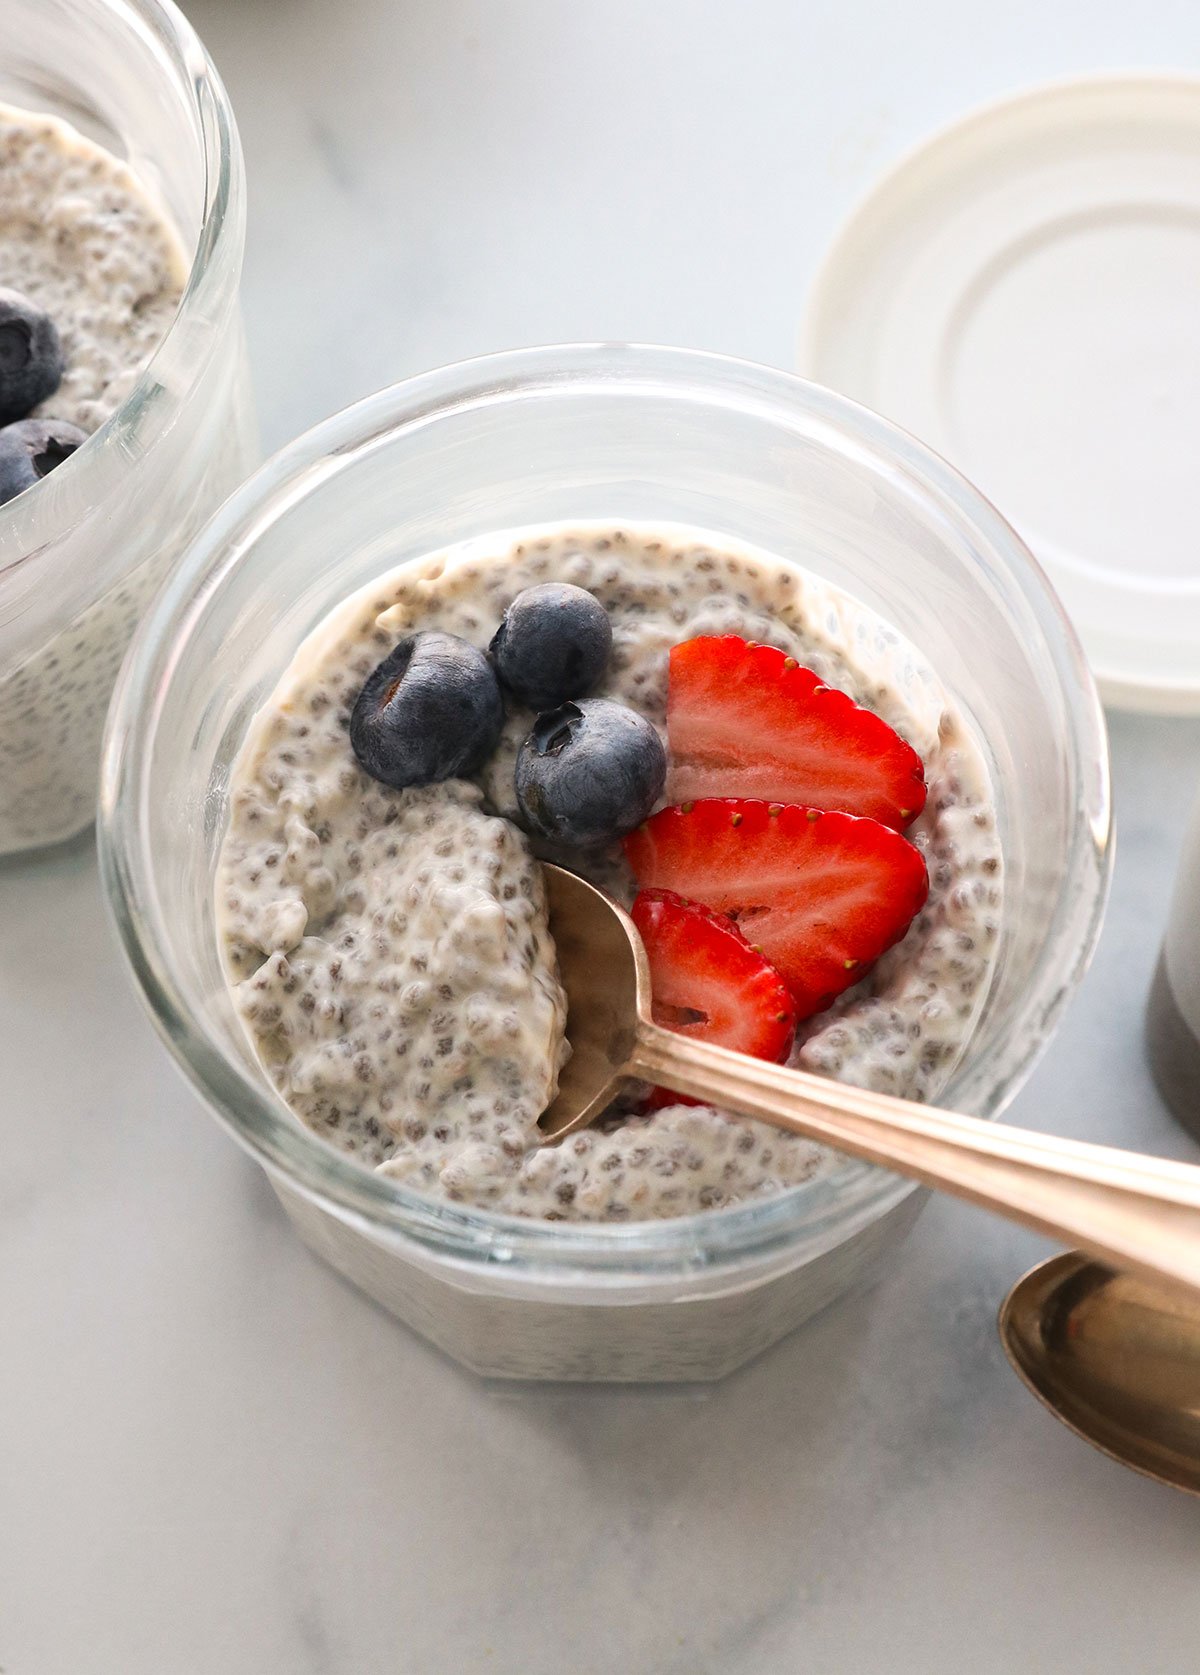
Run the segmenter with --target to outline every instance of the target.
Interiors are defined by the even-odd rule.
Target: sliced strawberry
[[[653,1017],[667,1029],[709,1040],[750,1056],[781,1062],[788,1054],[794,1033],[795,1016],[790,994],[781,976],[747,940],[732,919],[663,889],[641,890],[634,903],[631,914],[645,944],[650,965]]]
[[[880,716],[855,704],[845,693],[820,683],[816,675],[776,649],[730,636],[696,638],[673,647],[669,662],[668,731],[671,761],[668,795],[675,802],[732,794],[868,816],[900,831],[925,807],[926,791],[922,759]]]
[[[706,1039],[736,1051],[775,1062],[786,1059],[795,1033],[795,1009],[789,990],[777,971],[751,946],[730,918],[664,890],[643,890],[633,903],[632,916],[645,944],[650,966],[653,1018],[661,1025],[684,1035]],[[648,1108],[697,1101],[664,1089],[653,1089]]]
[[[816,1013],[864,975],[865,968],[902,937],[925,901],[929,884],[921,852],[895,831],[872,820],[796,806],[743,799],[708,799],[661,811],[625,839],[626,856],[641,887],[672,891],[732,916],[749,942],[763,953],[790,985],[800,1019]]]

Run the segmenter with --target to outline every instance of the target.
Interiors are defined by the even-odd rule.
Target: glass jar
[[[210,1108],[265,1167],[302,1237],[336,1268],[461,1362],[487,1375],[529,1379],[663,1380],[716,1378],[743,1362],[888,1259],[921,1201],[912,1184],[850,1159],[779,1197],[675,1220],[630,1224],[537,1223],[432,1200],[361,1168],[298,1125],[259,1068],[230,1002],[214,927],[213,881],[232,767],[251,719],[308,633],[344,596],[400,562],[496,529],[589,518],[681,522],[751,543],[828,578],[892,622],[934,667],[986,746],[1007,870],[1000,953],[974,1035],[944,1094],[949,1105],[991,1116],[1005,1106],[1042,1049],[1094,945],[1102,910],[1109,856],[1109,784],[1103,717],[1080,649],[1043,575],[1011,529],[951,468],[880,418],[795,377],[717,357],[664,349],[589,346],[516,352],[432,373],[372,397],[302,436],[239,490],[197,540],[144,623],[118,686],[107,737],[101,799],[101,865],[121,938],[154,1020]]]
[[[175,321],[127,399],[74,456],[32,491],[7,505],[0,523],[0,854],[69,838],[93,819],[103,718],[111,686],[141,609],[179,551],[257,458],[238,299],[246,227],[241,148],[226,94],[195,33],[169,0],[6,0],[4,42],[0,49],[0,101],[63,118],[125,162],[177,230],[191,267]],[[77,687],[70,680],[73,664],[86,671]]]
[[[1192,806],[1180,856],[1160,953],[1148,999],[1145,1022],[1146,1051],[1156,1086],[1179,1123],[1200,1140],[1200,795]]]

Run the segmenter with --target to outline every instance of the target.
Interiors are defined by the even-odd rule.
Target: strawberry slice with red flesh
[[[788,1055],[794,1034],[795,1011],[787,985],[762,954],[752,947],[732,919],[664,889],[641,890],[630,913],[645,945],[650,965],[653,1016],[656,1022],[679,1033],[709,1040],[735,1051],[778,1062]]]
[[[875,713],[859,706],[845,693],[822,684],[814,673],[775,648],[732,637],[699,637],[675,646],[670,652],[667,724],[672,766],[667,790],[673,803],[731,794],[863,815],[901,831],[923,809],[927,795],[920,755]]]
[[[872,962],[901,939],[928,896],[928,875],[921,853],[901,835],[878,822],[841,813],[747,799],[706,799],[661,811],[623,840],[627,857],[640,887],[671,891],[733,917],[743,935],[777,969],[792,991],[798,1019],[817,1013],[861,977]]]
[[[795,1008],[787,985],[765,958],[749,944],[733,920],[666,890],[641,890],[630,912],[644,943],[650,967],[653,1019],[667,1029],[773,1062],[784,1061],[790,1050],[795,1032]],[[647,1105],[652,1109],[671,1104],[695,1104],[694,1100],[662,1088],[653,1090]]]

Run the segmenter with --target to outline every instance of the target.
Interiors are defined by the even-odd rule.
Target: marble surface
[[[1002,1292],[1045,1246],[970,1209],[934,1202],[889,1276],[720,1387],[696,1392],[508,1391],[477,1384],[344,1286],[295,1244],[265,1183],[179,1082],[132,997],[106,924],[89,845],[0,867],[0,1659],[3,1675],[441,1675],[445,1671],[773,1675],[784,1668],[884,1675],[1132,1670],[1187,1675],[1197,1666],[1198,1505],[1124,1472],[1077,1441],[1028,1398],[1004,1365],[992,1324]],[[265,432],[271,444],[393,376],[491,347],[577,336],[629,336],[717,348],[788,366],[801,294],[824,241],[871,174],[927,129],[984,96],[1072,68],[1197,61],[1200,14],[1189,0],[1100,8],[1090,0],[814,5],[696,0],[195,0],[190,9],[222,66],[241,116],[253,193],[246,304]],[[1195,1157],[1154,1096],[1139,1050],[1140,1012],[1160,933],[1183,812],[1200,767],[1200,724],[1115,718],[1113,736],[1121,842],[1113,899],[1098,958],[1053,1047],[1014,1109],[1027,1124]]]

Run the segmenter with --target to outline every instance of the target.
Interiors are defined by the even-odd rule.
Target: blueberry
[[[0,504],[9,501],[38,482],[66,460],[87,439],[86,434],[75,426],[64,421],[27,419],[0,428]]]
[[[536,711],[548,711],[588,692],[603,675],[611,652],[612,630],[606,610],[589,592],[566,583],[548,583],[523,590],[510,605],[489,647],[501,681],[515,697]]]
[[[373,778],[399,788],[470,775],[481,767],[497,744],[504,721],[503,702],[494,671],[483,653],[461,638],[442,632],[426,632],[404,637],[368,677],[355,704],[350,721],[350,743],[361,765]]]
[[[613,841],[642,823],[661,796],[666,776],[666,754],[656,729],[638,713],[611,700],[595,699],[569,703],[539,717],[519,753],[516,766],[517,799],[530,831],[568,847],[591,848]]]
[[[63,373],[63,358],[58,331],[51,317],[18,291],[0,287],[0,424],[26,417],[38,403],[46,399],[58,388]]]

